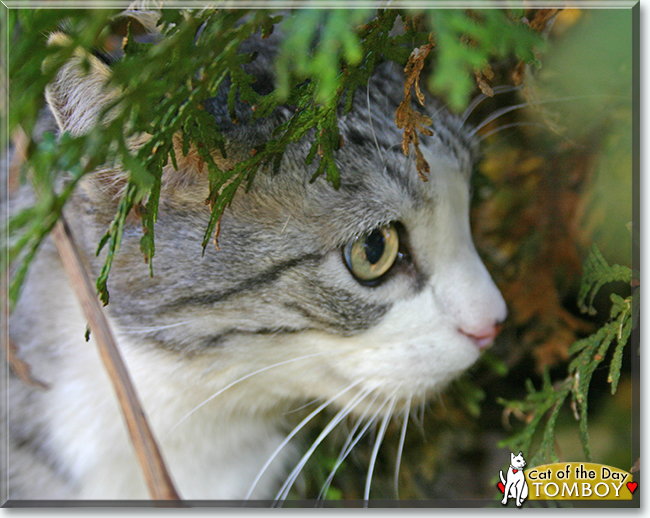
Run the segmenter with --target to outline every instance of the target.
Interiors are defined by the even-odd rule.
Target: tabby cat
[[[393,115],[404,94],[402,70],[383,64],[364,90],[358,91],[352,111],[338,120],[344,146],[335,154],[342,181],[338,191],[322,177],[310,183],[316,165],[305,165],[311,136],[286,150],[279,173],[259,172],[248,193],[239,192],[221,220],[219,244],[201,255],[201,241],[209,216],[207,175],[193,152],[165,168],[156,238],[155,275],[151,278],[138,246],[143,231],[137,217],[130,218],[109,281],[111,300],[106,311],[178,491],[186,499],[283,498],[303,463],[292,438],[303,424],[288,426],[293,410],[307,404],[307,416],[334,407],[332,426],[350,415],[364,423],[383,423],[442,390],[472,364],[492,341],[507,312],[504,301],[473,246],[469,226],[470,177],[478,146],[460,120],[443,110],[434,110],[433,137],[422,137],[422,151],[432,170],[426,183],[417,176],[413,156],[405,157]],[[50,241],[41,249],[10,322],[11,340],[49,390],[34,390],[12,377],[9,386],[10,465],[9,496],[13,499],[145,499],[149,496],[112,390],[93,343],[85,342],[86,322]],[[47,90],[47,101],[60,130],[81,135],[96,123],[100,112],[114,94],[104,86],[111,68],[92,56],[90,73],[85,74],[79,55],[64,66]],[[92,275],[97,275],[104,259],[93,254],[113,216],[126,179],[122,171],[106,169],[85,178],[65,212]],[[226,110],[227,84],[221,93],[204,104],[228,142],[228,160],[214,151],[223,168],[249,155],[254,144],[267,140],[270,130],[292,113],[289,107],[277,109],[269,119],[252,122],[248,105],[237,103],[237,125]],[[256,89],[271,90],[274,37],[268,40],[252,39],[242,50],[260,52],[247,71],[257,77]]]

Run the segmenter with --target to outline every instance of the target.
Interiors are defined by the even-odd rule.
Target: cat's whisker
[[[171,324],[155,326],[124,326],[120,327],[120,331],[125,335],[134,334],[154,332],[157,331],[193,324],[199,321],[208,318],[208,316],[205,316]]]
[[[494,113],[482,121],[477,127],[470,131],[470,135],[474,136],[486,126],[498,118],[510,112],[528,107],[556,103],[567,102],[592,98],[618,98],[622,100],[626,100],[626,96],[614,96],[594,94],[595,95],[566,96],[568,97],[548,99],[536,101],[529,101],[505,107],[495,111]]]
[[[307,375],[319,370],[330,367],[334,365],[342,363],[346,361],[346,358],[338,358],[325,363],[313,368],[306,371],[301,372],[301,375]],[[308,402],[304,404],[297,408],[283,412],[283,415],[294,413],[303,409],[327,397],[327,395],[323,395]],[[291,383],[296,380],[290,380],[276,387],[279,388]]]
[[[372,478],[379,450],[382,442],[389,422],[392,417],[393,412],[396,402],[394,395],[397,391],[397,387],[390,396],[388,396],[387,401],[390,400],[390,405],[383,419],[377,436],[375,440],[367,475],[364,493],[364,507],[368,507],[368,503]]]
[[[357,434],[356,433],[359,428],[370,411],[375,402],[379,398],[379,393],[376,393],[373,399],[369,403],[365,411],[357,420],[352,430],[349,432],[348,437],[343,445],[333,468],[320,491],[317,500],[320,501],[327,492],[338,469],[347,457],[354,447],[365,434],[370,427],[374,423],[376,418],[381,411],[384,405],[381,405],[367,422],[364,428]]]
[[[374,126],[370,102],[370,93],[369,95],[370,89],[369,85],[370,83],[370,78],[366,87],[366,93],[367,107],[368,109],[367,114],[372,135],[374,140],[375,146],[381,159],[382,163],[385,161],[385,157],[379,145]]]
[[[520,122],[510,123],[492,130],[485,134],[480,136],[479,140],[482,142],[491,136],[501,131],[515,127],[538,127],[543,129],[547,129],[549,127],[546,125],[541,123],[531,122],[526,122],[522,121]]]
[[[404,414],[397,451],[395,471],[395,488],[396,498],[399,499],[399,475],[405,440],[407,428],[410,412],[412,397],[410,396],[405,404],[404,409]]]
[[[284,234],[285,231],[293,214],[289,214],[289,215],[280,233],[280,235]]]
[[[299,423],[287,436],[274,451],[255,477],[244,499],[244,500],[248,500],[261,478],[277,455],[300,430],[319,413],[328,406],[352,389],[364,381],[364,379],[360,379],[349,384],[343,389],[320,405]]]
[[[485,100],[489,98],[493,98],[493,96],[489,96],[485,94],[481,93],[474,98],[465,110],[461,116],[460,121],[462,127],[471,115],[476,107],[480,104]],[[503,93],[508,93],[519,90],[523,89],[522,86],[500,85],[502,86],[497,86],[492,89],[494,94],[497,95]]]
[[[516,110],[528,107],[533,105],[542,104],[540,103],[525,102],[514,105],[509,106],[496,110],[493,114],[489,116],[480,123],[477,127],[470,131],[470,135],[474,136],[486,126],[498,118],[506,114]]]
[[[298,463],[276,495],[275,500],[277,502],[283,501],[287,496],[293,484],[306,463],[309,459],[319,444],[327,437],[334,427],[340,423],[343,419],[349,415],[359,402],[373,391],[369,388],[362,391],[351,399],[330,421],[315,440],[307,451]]]
[[[306,403],[296,408],[283,412],[283,416],[298,412],[310,406],[315,404],[319,401],[323,399],[323,396],[313,399]]]
[[[424,398],[422,398],[416,412],[413,413],[414,422],[420,432],[421,436],[426,440],[426,436],[424,428],[425,401]]]
[[[312,358],[317,356],[321,356],[325,354],[324,352],[320,353],[316,353],[294,358],[280,362],[264,367],[239,378],[224,387],[195,407],[182,418],[173,426],[161,440],[163,441],[169,437],[173,431],[179,427],[184,421],[201,408],[230,388],[237,384],[258,374],[278,367],[284,365],[298,361]]]

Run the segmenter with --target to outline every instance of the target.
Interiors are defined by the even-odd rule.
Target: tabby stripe
[[[356,314],[354,311],[349,314],[345,314],[335,308],[329,307],[325,304],[319,306],[319,310],[324,311],[333,316],[333,318],[327,318],[327,316],[322,314],[316,314],[307,307],[294,302],[284,302],[284,307],[297,313],[314,323],[319,324],[319,328],[346,336],[368,329],[380,319],[389,309],[391,305],[376,305],[370,306],[365,304],[350,302],[349,305],[352,310],[362,308],[367,312]]]
[[[297,328],[283,327],[277,328],[261,328],[252,330],[238,329],[236,328],[228,329],[216,335],[211,336],[203,340],[202,345],[206,347],[216,347],[220,346],[228,339],[233,336],[241,335],[246,336],[265,335],[269,336],[291,334],[305,331],[311,329],[308,327]]]
[[[297,313],[309,320],[315,323],[320,324],[319,328],[334,328],[343,332],[348,331],[347,327],[339,322],[333,320],[322,318],[321,316],[309,311],[306,307],[295,302],[283,302],[284,307]]]
[[[197,306],[212,305],[227,299],[242,292],[250,292],[273,283],[286,271],[306,263],[310,263],[317,264],[323,260],[324,256],[320,254],[305,254],[305,255],[282,262],[271,267],[265,271],[255,276],[245,280],[233,287],[222,292],[209,292],[199,293],[179,298],[174,301],[160,307],[160,311],[174,311],[186,306]]]

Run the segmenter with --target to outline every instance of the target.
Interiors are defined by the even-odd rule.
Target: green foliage
[[[618,265],[609,266],[597,247],[593,246],[590,254],[584,264],[583,269],[583,279],[578,298],[578,303],[582,311],[592,315],[596,312],[592,305],[595,296],[604,284],[619,281],[624,282],[629,284],[632,279],[632,272],[629,268]],[[584,304],[588,300],[588,305]]]
[[[129,28],[123,59],[112,66],[111,86],[121,93],[105,110],[102,125],[81,136],[63,135],[56,143],[49,137],[37,143],[32,135],[42,106],[44,89],[59,69],[80,48],[89,53],[109,37],[109,23],[119,12],[111,10],[9,10],[8,29],[11,44],[9,132],[22,128],[29,140],[26,169],[37,186],[39,201],[10,220],[8,265],[3,257],[2,269],[12,266],[15,272],[10,289],[11,303],[15,303],[29,263],[57,219],[80,177],[99,168],[123,168],[129,176],[114,219],[97,249],[105,254],[105,264],[96,283],[102,300],[108,304],[108,277],[114,256],[118,253],[127,215],[134,209],[142,220],[141,250],[153,273],[155,231],[163,168],[169,163],[178,165],[174,140],[180,138],[184,155],[194,148],[207,169],[210,191],[206,201],[212,210],[202,243],[204,249],[218,231],[218,222],[240,186],[250,185],[259,169],[279,169],[286,147],[308,136],[313,142],[307,161],[319,160],[314,179],[323,174],[336,188],[340,184],[335,151],[342,145],[336,118],[350,109],[357,88],[366,84],[378,63],[389,59],[404,66],[412,50],[433,38],[438,40],[438,64],[428,80],[436,91],[449,94],[446,98],[453,108],[462,108],[472,88],[471,71],[484,66],[490,58],[515,53],[531,61],[534,47],[541,45],[539,35],[503,11],[437,11],[427,14],[406,10],[306,10],[280,14],[271,10],[163,10],[158,25],[163,38],[157,44],[137,43]],[[229,170],[219,168],[210,150],[218,150],[226,157],[225,140],[201,105],[229,80],[228,108],[233,116],[236,97],[254,108],[254,118],[267,117],[279,104],[295,106],[294,115],[271,134],[271,139]],[[240,44],[256,32],[269,35],[278,24],[287,36],[276,60],[277,90],[262,96],[253,89],[254,79],[241,68],[256,57],[239,51]],[[47,35],[64,25],[71,39],[68,46],[47,46]],[[133,144],[143,134],[149,137],[144,144]],[[408,21],[403,31],[397,30],[398,20]]]
[[[537,33],[530,31],[528,27],[518,22],[506,11],[485,9],[478,11],[433,10],[428,12],[428,19],[434,30],[436,43],[439,49],[439,55],[435,74],[430,76],[429,85],[433,91],[446,96],[451,107],[460,110],[465,106],[474,87],[472,77],[474,72],[483,72],[494,57],[503,58],[513,53],[520,59],[529,64],[539,64],[532,48],[540,48],[541,42]]]
[[[536,465],[547,461],[558,462],[554,442],[556,420],[565,401],[571,395],[571,407],[579,426],[580,438],[587,461],[591,459],[588,429],[588,393],[593,374],[606,357],[611,345],[616,343],[610,362],[608,381],[611,385],[611,394],[616,393],[622,365],[623,351],[630,338],[631,331],[638,321],[639,303],[639,290],[635,289],[633,293],[625,299],[615,294],[610,295],[611,307],[609,320],[593,334],[572,344],[568,353],[573,356],[568,368],[568,376],[562,381],[552,384],[548,371],[544,373],[542,387],[537,391],[531,381],[527,381],[527,397],[520,401],[499,400],[509,412],[522,417],[527,425],[517,434],[503,442],[501,446],[530,453],[531,444],[543,418],[549,413],[544,425],[540,444],[535,454],[530,457],[529,464]],[[608,264],[594,245],[584,264],[578,304],[584,312],[595,313],[592,304],[597,293],[606,283],[619,282],[631,283],[633,271],[626,267]]]

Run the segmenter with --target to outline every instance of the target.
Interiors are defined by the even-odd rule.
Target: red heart
[[[502,482],[499,482],[497,485],[498,488],[503,494],[505,490],[505,488]]]
[[[638,483],[636,482],[629,482],[626,484],[631,494],[632,492],[632,495],[638,486]]]
[[[518,470],[513,468],[513,473],[517,473],[518,471]]]

